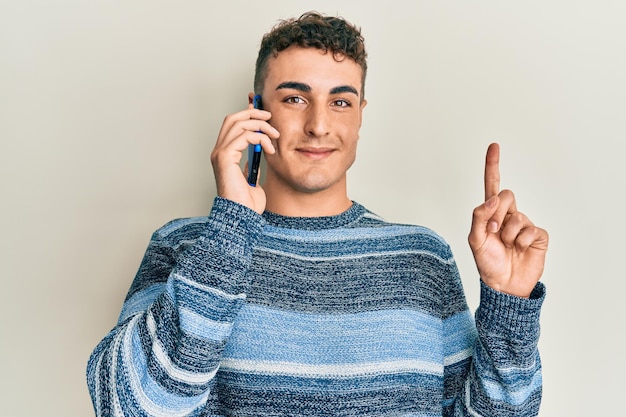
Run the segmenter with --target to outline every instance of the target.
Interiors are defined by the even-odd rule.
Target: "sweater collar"
[[[293,217],[281,215],[267,211],[263,212],[263,216],[268,225],[283,228],[311,230],[320,230],[344,227],[356,221],[364,215],[367,211],[363,206],[358,203],[353,201],[352,206],[342,213],[334,216],[308,217]]]

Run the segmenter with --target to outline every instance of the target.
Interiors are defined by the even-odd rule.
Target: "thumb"
[[[474,209],[471,228],[469,238],[469,243],[472,249],[480,247],[489,233],[494,233],[498,231],[499,227],[498,223],[492,219],[493,216],[496,212],[499,205],[499,197],[496,194],[487,200],[481,205]]]

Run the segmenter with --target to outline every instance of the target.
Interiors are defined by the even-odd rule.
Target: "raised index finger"
[[[499,146],[496,142],[489,145],[486,156],[484,177],[485,195],[485,201],[495,195],[498,195],[500,191],[500,182],[499,161],[500,155]]]

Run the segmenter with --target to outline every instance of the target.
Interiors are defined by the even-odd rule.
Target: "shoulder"
[[[152,241],[156,243],[160,243],[167,246],[172,246],[174,247],[186,242],[194,241],[200,237],[206,228],[208,221],[208,216],[199,216],[197,217],[191,217],[174,219],[169,221],[155,231],[152,236]]]
[[[210,213],[206,216],[187,217],[170,220],[154,232],[152,236],[153,243],[174,247],[193,243],[199,238],[206,235],[210,229],[216,234],[232,231],[245,232],[249,236],[260,232],[263,222],[261,216],[252,210],[234,202],[220,197],[216,197]]]

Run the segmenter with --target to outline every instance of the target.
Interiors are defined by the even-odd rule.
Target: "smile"
[[[301,155],[307,158],[314,160],[320,160],[325,158],[331,155],[336,149],[330,148],[324,148],[308,147],[303,148],[297,148],[296,151]]]

